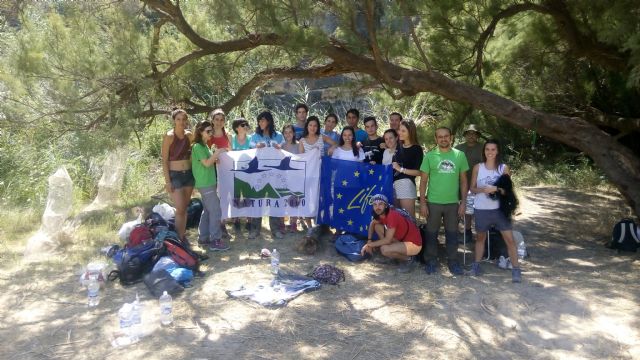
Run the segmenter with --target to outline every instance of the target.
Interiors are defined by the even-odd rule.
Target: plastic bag
[[[176,218],[175,217],[175,208],[165,203],[159,203],[159,204],[153,207],[153,212],[160,214],[163,218],[164,219],[168,221],[168,220]]]

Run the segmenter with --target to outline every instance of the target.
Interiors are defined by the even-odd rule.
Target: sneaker
[[[279,230],[275,231],[272,235],[277,239],[283,239],[284,237],[283,233],[280,231]]]
[[[209,248],[210,251],[225,251],[229,249],[229,246],[225,244],[224,240],[220,239],[218,239],[213,241]]]
[[[451,273],[455,276],[464,275],[464,270],[460,265],[460,264],[456,262],[448,265],[448,268]]]
[[[481,271],[480,264],[477,262],[475,262],[471,264],[471,268],[470,273],[472,276],[479,276],[481,275]]]
[[[520,268],[512,268],[512,283],[521,283],[522,277]]]
[[[416,265],[417,262],[414,256],[410,256],[408,260],[401,263],[397,269],[397,272],[402,273],[408,273],[412,271]]]
[[[438,271],[438,267],[435,261],[429,261],[425,266],[425,272],[430,275],[432,274],[436,274]]]
[[[504,256],[500,256],[497,262],[497,266],[502,269],[506,269],[507,267],[507,260]]]

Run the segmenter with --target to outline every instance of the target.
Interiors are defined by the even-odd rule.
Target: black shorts
[[[169,173],[172,186],[175,189],[179,189],[185,187],[194,187],[195,183],[195,180],[192,173],[191,169],[187,170],[179,171],[174,171],[170,170]]]

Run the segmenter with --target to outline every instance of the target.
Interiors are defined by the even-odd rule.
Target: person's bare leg
[[[184,239],[186,232],[187,208],[190,200],[193,189],[192,187],[182,187],[184,188],[177,189],[172,193],[172,197],[175,205],[176,214],[175,212],[175,224],[176,232],[180,238],[180,239]]]
[[[505,231],[501,231],[501,234],[505,242],[512,266],[516,268],[519,267],[517,252],[516,246],[515,242],[513,238],[513,233],[510,229]]]
[[[484,253],[485,249],[485,242],[487,237],[487,233],[486,231],[476,232],[475,253],[475,262],[480,262]]]

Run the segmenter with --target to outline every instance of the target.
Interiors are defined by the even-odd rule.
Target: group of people
[[[478,143],[479,131],[472,125],[464,131],[466,142],[457,148],[452,147],[453,139],[451,130],[446,127],[439,127],[435,133],[436,147],[425,153],[418,139],[416,124],[395,111],[389,118],[389,128],[379,137],[377,119],[370,115],[363,119],[364,130],[359,127],[360,113],[356,108],[346,112],[346,124],[338,134],[336,130],[339,120],[336,114],[327,114],[322,125],[318,116],[308,116],[309,108],[304,103],[295,106],[295,123],[283,127],[282,131],[276,131],[273,116],[269,111],[259,113],[253,134],[249,134],[250,123],[242,117],[232,121],[233,134],[227,134],[225,127],[225,114],[220,108],[212,111],[207,120],[199,122],[192,133],[189,129],[187,114],[183,109],[175,109],[171,115],[175,126],[163,137],[162,160],[166,190],[171,195],[176,207],[176,229],[179,236],[185,240],[186,211],[194,186],[201,193],[204,209],[198,231],[200,244],[208,245],[211,252],[228,250],[225,240],[231,238],[221,220],[220,203],[216,188],[217,180],[215,165],[221,152],[257,148],[272,147],[294,153],[302,153],[318,149],[321,155],[328,155],[335,159],[390,165],[393,169],[393,204],[381,193],[370,198],[373,209],[367,242],[361,252],[379,252],[382,256],[400,261],[399,271],[411,271],[417,263],[416,256],[424,249],[425,271],[429,274],[437,273],[437,234],[444,220],[448,267],[452,274],[461,275],[465,273],[458,260],[458,220],[465,215],[465,204],[468,191],[475,194],[475,221],[476,229],[475,258],[470,271],[472,275],[481,275],[479,262],[483,254],[487,231],[493,226],[502,233],[512,262],[512,281],[521,282],[510,218],[499,211],[499,202],[494,194],[504,191],[493,184],[500,175],[509,174],[509,167],[501,162],[499,143],[489,139],[483,146]],[[312,218],[298,219],[292,216],[286,226],[283,218],[269,217],[270,231],[275,238],[282,238],[285,231],[296,232],[299,224],[309,229],[313,226]],[[415,202],[419,196],[420,215],[427,219],[425,245],[415,222]],[[245,221],[250,237],[256,237],[260,231],[262,218],[252,218]],[[465,232],[471,236],[471,219],[467,219]],[[235,228],[240,230],[242,219],[234,219]],[[416,177],[421,178],[419,192],[416,186]]]

